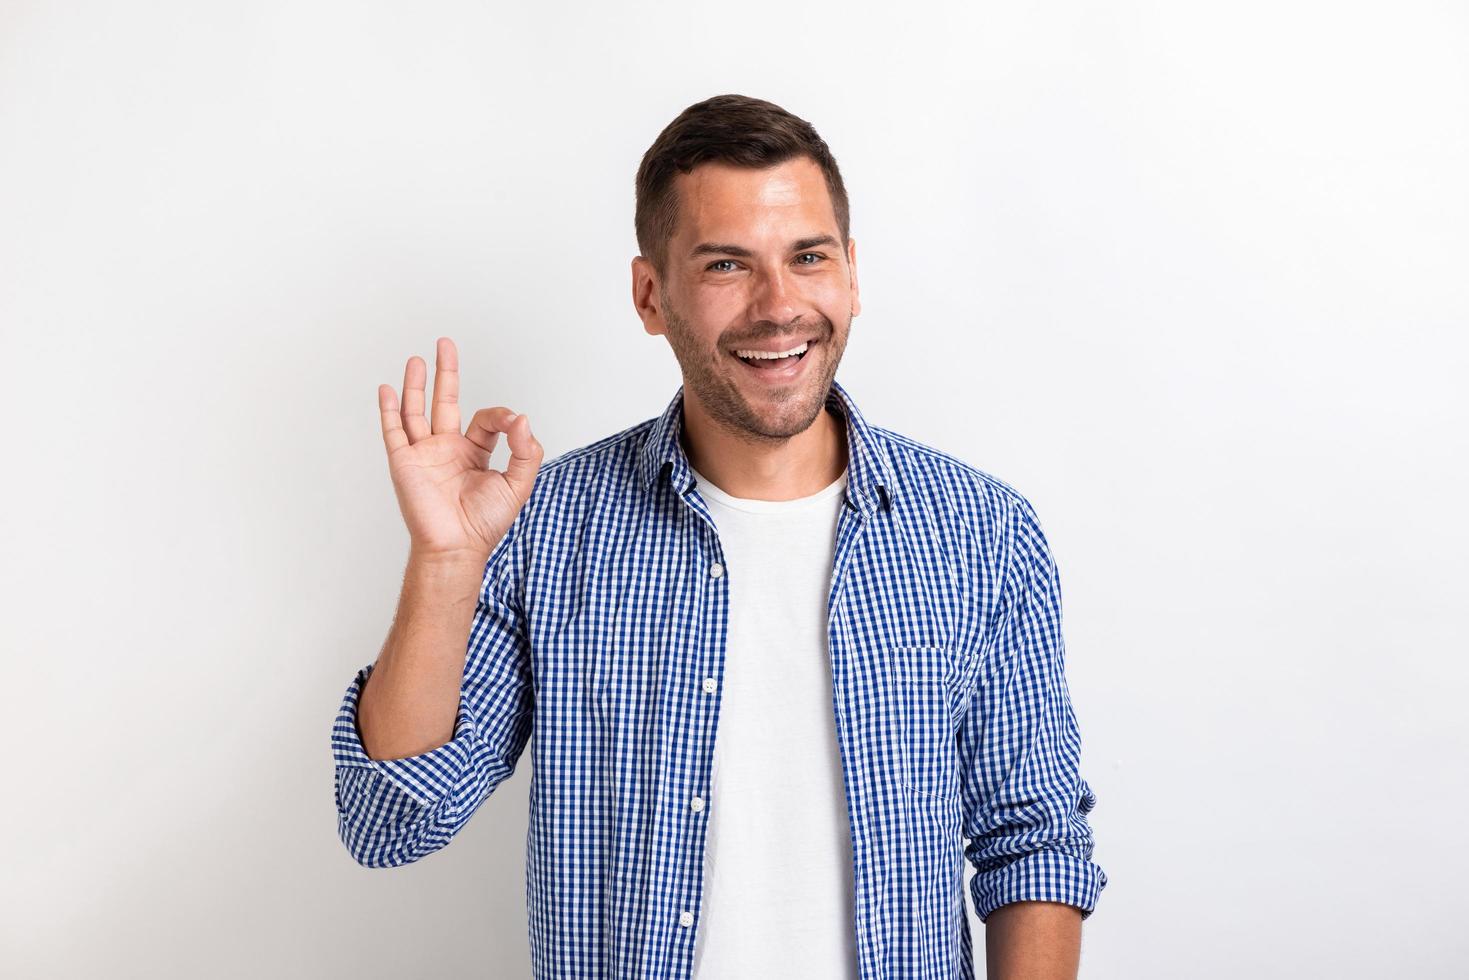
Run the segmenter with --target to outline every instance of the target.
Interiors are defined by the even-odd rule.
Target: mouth
[[[768,382],[787,382],[802,375],[805,356],[820,342],[814,338],[779,352],[739,348],[729,351],[731,357],[740,362],[746,373],[758,380]]]

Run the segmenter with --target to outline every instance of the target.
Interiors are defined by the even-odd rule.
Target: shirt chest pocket
[[[896,746],[901,782],[915,793],[944,800],[956,800],[961,790],[955,726],[955,678],[949,648],[938,644],[916,644],[889,647],[889,656],[894,686],[894,701],[897,732]]]

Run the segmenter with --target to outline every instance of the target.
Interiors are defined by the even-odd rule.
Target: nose
[[[768,321],[781,327],[796,319],[800,312],[800,299],[787,272],[779,266],[764,271],[756,277],[756,284],[750,300],[751,307],[750,312],[753,321]]]

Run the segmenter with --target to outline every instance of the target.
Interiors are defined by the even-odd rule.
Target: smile
[[[768,382],[787,382],[804,374],[803,366],[805,356],[817,342],[813,340],[781,352],[774,352],[751,349],[735,349],[730,352],[743,366],[746,372],[755,379]]]

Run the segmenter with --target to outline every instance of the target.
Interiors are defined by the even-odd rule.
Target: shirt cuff
[[[391,784],[422,805],[431,805],[448,796],[472,761],[472,743],[476,737],[474,719],[461,693],[453,740],[424,753],[399,759],[376,760],[369,757],[362,744],[357,726],[357,709],[362,687],[376,665],[368,665],[359,671],[347,689],[334,723],[332,746],[335,765],[376,771]]]
[[[983,923],[999,906],[1020,901],[1046,901],[1063,903],[1081,909],[1083,921],[1090,916],[1107,881],[1105,871],[1095,863],[1060,850],[1043,849],[1022,856],[999,868],[976,874],[970,883],[976,914]]]

